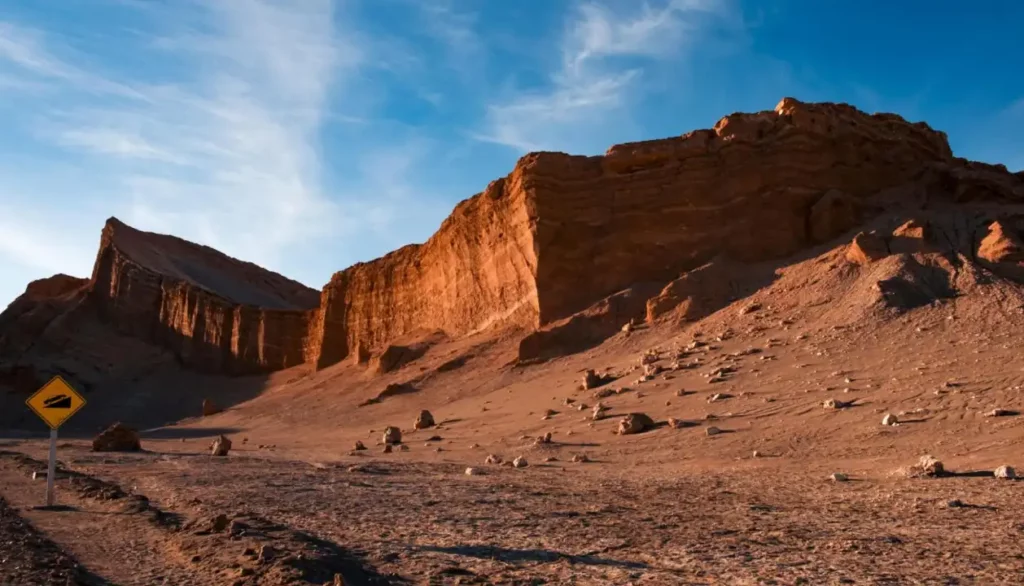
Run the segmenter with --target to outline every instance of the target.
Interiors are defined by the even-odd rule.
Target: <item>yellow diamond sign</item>
[[[86,404],[85,399],[76,391],[60,376],[56,376],[30,397],[26,402],[31,410],[53,429],[57,429]]]

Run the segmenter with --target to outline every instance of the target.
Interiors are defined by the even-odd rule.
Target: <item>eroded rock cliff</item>
[[[307,360],[308,324],[318,305],[317,291],[257,266],[231,258],[215,250],[173,237],[142,232],[111,218],[105,226],[91,281],[89,300],[102,319],[122,332],[171,350],[187,366],[198,370],[236,374],[273,371],[302,363]]]
[[[786,98],[771,111],[726,116],[713,127],[672,138],[613,146],[602,156],[587,157],[545,152],[522,156],[511,173],[460,204],[425,244],[406,246],[383,257],[336,273],[321,292],[218,252],[173,237],[139,232],[113,219],[105,226],[92,278],[87,283],[62,276],[30,287],[25,302],[0,317],[0,353],[11,331],[40,332],[63,311],[90,311],[121,333],[171,351],[189,368],[222,373],[267,372],[307,362],[324,369],[350,356],[366,363],[399,339],[422,331],[457,337],[498,325],[525,330],[524,357],[541,358],[586,347],[621,329],[622,320],[656,319],[669,313],[695,319],[718,306],[725,282],[704,283],[716,268],[783,258],[845,235],[848,243],[858,228],[895,204],[924,206],[937,194],[950,203],[1020,203],[1024,198],[1024,179],[1004,168],[955,159],[943,133],[888,113],[870,115],[844,104],[809,104]],[[906,225],[881,245],[862,234],[849,252],[858,265],[930,241],[926,226]],[[1019,230],[998,225],[978,254],[1002,266],[1017,259]]]

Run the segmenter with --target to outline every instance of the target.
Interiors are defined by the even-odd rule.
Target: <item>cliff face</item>
[[[494,182],[481,194],[460,203],[434,236],[424,244],[407,246],[375,261],[358,264],[334,275],[321,294],[321,311],[311,336],[320,340],[316,361],[319,367],[330,366],[352,353],[379,348],[400,335],[417,330],[442,330],[450,335],[461,335],[499,322],[536,328],[539,314],[535,276],[537,260],[533,234],[536,217],[528,192],[523,186],[523,172],[518,169],[506,178]]]
[[[307,360],[308,324],[318,303],[317,291],[251,264],[233,259],[214,250],[172,237],[141,232],[111,218],[104,229],[88,297],[102,319],[121,332],[172,350],[186,366],[203,371],[238,374],[272,371],[303,363]]]
[[[537,279],[543,323],[582,310],[595,300],[641,281],[667,281],[722,254],[746,262],[786,256],[819,240],[832,238],[857,222],[857,211],[830,206],[812,216],[812,207],[830,191],[836,190],[856,199],[911,181],[930,163],[953,159],[944,134],[890,115],[867,115],[847,105],[805,104],[785,98],[774,111],[726,116],[711,130],[697,130],[678,138],[613,146],[604,156],[587,159],[548,154],[529,156],[520,163],[529,169],[538,218],[537,243],[539,251]]]
[[[509,175],[491,183],[484,192],[460,203],[431,239],[336,273],[320,293],[264,269],[173,237],[140,232],[112,219],[105,227],[91,280],[87,284],[62,276],[31,286],[26,297],[60,298],[94,313],[120,332],[174,352],[188,368],[234,374],[272,371],[307,362],[325,368],[352,355],[363,361],[397,338],[425,330],[457,337],[501,323],[537,333],[530,339],[537,356],[547,355],[550,341],[560,348],[576,348],[576,336],[598,339],[644,313],[668,311],[698,278],[679,276],[712,262],[749,262],[780,258],[843,234],[886,207],[885,193],[920,199],[937,192],[953,202],[1020,202],[1024,197],[1024,180],[1004,168],[954,159],[944,134],[889,114],[868,115],[844,104],[807,104],[786,98],[772,111],[726,116],[712,129],[694,131],[679,137],[614,146],[601,156],[587,157],[538,152],[523,156]],[[4,353],[6,331],[40,332],[63,305],[34,300],[0,316],[0,353]]]

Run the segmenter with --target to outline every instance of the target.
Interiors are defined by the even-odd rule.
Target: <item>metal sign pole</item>
[[[54,506],[54,491],[56,468],[56,453],[58,432],[57,428],[51,428],[50,434],[49,457],[46,483],[46,506],[50,507]]]

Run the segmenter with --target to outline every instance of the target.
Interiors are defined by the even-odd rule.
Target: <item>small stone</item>
[[[683,389],[678,389],[677,391],[676,389],[675,395],[678,397],[682,397],[686,395],[686,391]]]
[[[413,427],[417,430],[425,429],[435,426],[435,420],[429,410],[422,410],[415,421]],[[397,441],[392,443],[398,443]]]
[[[995,469],[994,474],[995,478],[1008,479],[1015,479],[1017,476],[1014,468],[1010,466],[1004,465]]]
[[[524,468],[528,466],[528,462],[523,456],[519,456],[512,461],[512,466],[516,468]]]
[[[346,586],[344,578],[341,574],[335,573],[333,581],[330,586]]]
[[[405,444],[401,444],[398,446],[400,451],[409,451],[409,446]]]
[[[756,459],[757,458],[759,458],[763,455],[758,450],[754,450],[752,454],[752,457]]]
[[[714,426],[711,426],[706,428],[705,432],[707,436],[712,436],[717,435],[721,433],[720,429]]]
[[[654,424],[653,420],[647,415],[642,413],[632,413],[627,415],[620,420],[617,432],[620,435],[634,434],[641,433],[649,429],[653,428]]]
[[[211,444],[211,455],[218,457],[226,457],[232,446],[232,441],[222,434]]]
[[[203,417],[215,415],[223,411],[215,402],[210,399],[204,399],[202,403],[202,413]]]
[[[943,463],[929,454],[921,457],[916,465],[912,469],[912,474],[920,476],[929,476],[933,477],[945,475],[945,471]]]
[[[362,441],[356,441],[354,445],[354,450],[360,451],[362,450],[366,450],[367,448]]]
[[[219,514],[211,520],[210,527],[213,532],[219,532],[223,531],[227,528],[229,524],[229,520],[227,516],[223,514]]]
[[[848,475],[840,472],[835,472],[830,475],[830,479],[835,482],[845,482],[849,480]]]
[[[1014,415],[1014,412],[1006,409],[996,408],[986,413],[986,417],[1005,417]]]
[[[382,453],[391,453],[393,452],[393,448],[392,444],[385,444],[382,449]]]
[[[238,569],[238,576],[243,577],[250,576],[254,574],[254,570],[250,568],[243,567]]]
[[[898,418],[895,414],[887,413],[882,420],[882,426],[894,426],[899,424]]]
[[[602,404],[598,403],[598,404],[594,406],[592,413],[592,419],[599,420],[603,418],[604,412],[607,409]]]
[[[577,463],[585,463],[590,461],[588,457],[584,454],[577,454],[572,457],[572,462]]]
[[[382,442],[389,445],[392,444],[400,444],[402,441],[402,434],[400,428],[393,426],[387,426],[383,434]]]
[[[469,475],[470,476],[478,474],[477,470],[475,468],[471,467],[467,467],[465,470],[465,475]]]
[[[602,383],[602,380],[592,368],[585,371],[582,385],[584,390],[592,389],[598,386]]]
[[[503,460],[502,457],[494,454],[486,456],[485,463],[488,464],[501,464]]]
[[[274,559],[277,553],[273,547],[269,545],[261,545],[258,556],[257,561],[261,563],[266,563]]]

